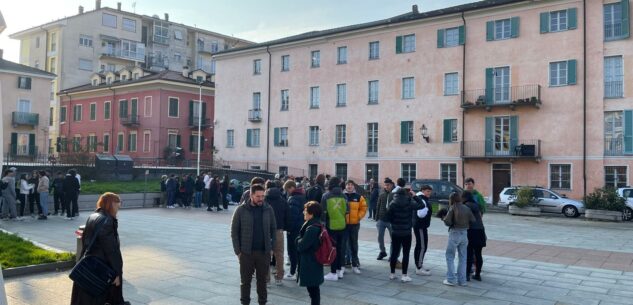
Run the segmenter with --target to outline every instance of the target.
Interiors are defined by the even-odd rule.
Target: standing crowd
[[[199,175],[187,174],[180,176],[173,174],[167,175],[163,175],[160,182],[161,194],[161,206],[172,209],[178,207],[189,209],[190,208],[201,208],[203,203],[207,205],[207,211],[220,211],[228,209],[228,204],[238,202],[243,190],[239,183],[231,184],[226,174],[221,181],[218,175],[214,176],[209,172],[203,172]]]

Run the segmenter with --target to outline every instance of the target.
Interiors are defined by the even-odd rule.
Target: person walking
[[[275,285],[282,285],[282,281],[284,276],[284,231],[288,231],[287,227],[290,221],[290,212],[287,200],[282,197],[281,190],[276,186],[275,182],[269,180],[266,183],[266,189],[264,202],[272,208],[274,212],[276,225],[275,238],[275,242],[273,245],[273,254],[275,262]]]
[[[380,195],[380,191],[378,183],[372,178],[371,180],[370,178],[370,194],[369,207],[368,219],[374,219],[374,216],[376,212],[377,205],[378,199]]]
[[[486,237],[485,230],[478,204],[476,203],[472,193],[468,191],[464,191],[462,195],[462,199],[464,203],[471,211],[475,218],[475,222],[471,223],[467,233],[468,240],[467,253],[467,264],[466,277],[467,281],[470,281],[473,264],[475,264],[475,274],[471,277],[476,280],[481,281],[481,271],[483,264],[482,250],[486,245]]]
[[[322,219],[325,223],[329,234],[335,242],[336,248],[336,257],[330,268],[330,273],[324,276],[324,279],[330,281],[336,281],[343,278],[344,272],[343,266],[346,247],[344,237],[346,226],[346,217],[349,212],[349,206],[340,186],[341,182],[340,178],[333,176],[328,182],[328,191],[322,197],[321,203],[323,210]]]
[[[31,216],[34,217],[34,208],[32,203],[31,205],[31,191],[35,186],[28,183],[28,178],[27,174],[21,174],[19,182],[19,199],[21,203],[19,210],[19,215],[21,218],[24,214],[25,206],[28,200]]]
[[[194,206],[196,208],[200,208],[201,206],[203,194],[205,188],[204,179],[202,175],[199,175],[195,183],[195,187]]]
[[[315,184],[307,189],[306,190],[306,196],[308,201],[314,201],[321,202],[323,194],[325,193],[325,175],[321,174],[317,175],[317,176],[315,180]]]
[[[424,207],[422,202],[412,191],[405,189],[406,181],[402,178],[397,178],[397,187],[394,191],[394,195],[387,211],[386,218],[391,224],[392,230],[391,239],[392,237],[390,263],[390,274],[389,279],[393,280],[397,278],[395,272],[397,262],[401,249],[403,254],[402,263],[402,271],[401,282],[409,282],[412,280],[408,275],[408,267],[412,237],[412,233],[413,221],[412,216],[413,212]]]
[[[289,196],[288,200],[289,210],[289,215],[287,227],[287,251],[290,264],[290,272],[285,275],[284,279],[289,280],[297,280],[296,273],[298,261],[298,252],[296,246],[296,240],[304,223],[304,214],[303,216],[304,207],[307,201],[303,189],[297,187],[296,183],[293,181],[286,181],[284,185],[284,189]],[[320,214],[318,218],[320,220]]]
[[[465,190],[471,192],[474,199],[474,202],[478,204],[480,213],[483,218],[483,214],[487,211],[487,208],[485,200],[482,194],[474,188],[475,186],[475,182],[473,178],[469,177],[470,178],[466,178],[464,182]]]
[[[262,305],[267,303],[267,294],[266,279],[268,275],[272,249],[275,242],[275,237],[276,223],[273,208],[264,202],[265,188],[260,184],[255,184],[250,186],[250,196],[240,205],[235,210],[232,218],[230,234],[235,255],[237,256],[240,266],[240,276],[241,280],[240,289],[240,298],[241,304],[250,304],[251,281],[254,273],[256,277],[257,284],[258,303]]]
[[[374,215],[374,219],[376,222],[376,226],[378,233],[377,239],[378,241],[380,251],[378,255],[377,260],[381,260],[387,257],[386,249],[384,243],[384,238],[385,230],[388,230],[391,239],[392,230],[391,225],[386,217],[388,206],[391,201],[393,197],[394,182],[388,177],[384,179],[384,183],[383,192],[379,196],[377,204],[376,212]]]
[[[2,196],[2,207],[0,219],[8,218],[12,220],[21,220],[22,218],[17,216],[16,199],[16,192],[15,171],[11,169],[8,169],[3,172],[2,182],[5,187],[1,190]]]
[[[424,208],[416,210],[413,226],[416,243],[414,250],[414,257],[416,268],[416,274],[419,275],[430,276],[431,274],[430,270],[424,267],[423,262],[428,246],[428,228],[430,224],[433,211],[432,205],[429,199],[433,190],[430,185],[423,185],[420,191],[415,195],[424,203]]]
[[[47,175],[46,171],[39,171],[39,177],[37,189],[40,198],[40,202],[42,213],[38,218],[40,220],[46,220],[48,215],[48,211],[49,205],[48,201],[49,189],[49,179]]]
[[[475,218],[470,209],[462,203],[461,195],[456,191],[449,196],[449,209],[443,220],[445,225],[449,227],[449,235],[445,254],[446,258],[447,268],[446,278],[442,283],[451,287],[458,283],[461,286],[467,286],[466,279],[467,250],[468,242],[467,231],[471,223],[475,222]],[[458,266],[456,271],[454,264],[455,254],[456,250],[458,253]]]
[[[312,201],[307,203],[303,212],[305,222],[301,227],[299,234],[296,240],[296,247],[299,254],[298,280],[300,287],[306,287],[311,300],[311,305],[320,305],[320,290],[319,286],[324,283],[323,269],[323,265],[319,263],[316,259],[315,253],[320,245],[321,224],[320,219],[322,215],[322,207],[317,201]]]
[[[345,241],[351,251],[351,256],[350,258],[352,266],[352,271],[356,274],[361,274],[360,265],[358,254],[358,240],[361,220],[365,217],[367,210],[367,205],[364,197],[358,194],[353,180],[348,180],[345,185],[345,189],[344,193],[348,202],[349,212],[346,216],[346,236],[348,237]]]
[[[70,305],[92,305],[115,304],[129,305],[131,303],[124,301],[122,285],[123,261],[120,245],[118,230],[118,223],[117,214],[121,206],[121,198],[115,193],[106,192],[99,197],[96,205],[97,209],[93,214],[88,217],[82,238],[83,249],[85,250],[95,234],[97,234],[95,241],[89,251],[81,254],[82,255],[100,257],[116,274],[116,278],[104,295],[95,298],[74,282],[72,289]],[[74,176],[71,177],[76,180]]]
[[[51,189],[54,193],[54,215],[63,215],[65,211],[63,201],[63,181],[64,181],[62,172],[58,171],[55,178],[51,184]]]
[[[78,212],[78,197],[80,189],[79,181],[76,177],[76,173],[75,170],[71,169],[66,176],[63,183],[64,203],[65,208],[67,212],[66,220],[72,220]]]
[[[176,197],[178,190],[179,189],[177,180],[174,174],[171,174],[166,183],[167,199],[167,207],[172,209],[175,208],[176,201]]]

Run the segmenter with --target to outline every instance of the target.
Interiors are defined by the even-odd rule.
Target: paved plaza
[[[409,269],[414,281],[405,284],[388,280],[388,262],[375,260],[378,251],[374,222],[365,220],[361,229],[360,253],[363,275],[347,274],[339,282],[326,282],[321,288],[322,304],[440,304],[444,305],[473,304],[596,304],[633,304],[633,223],[606,223],[556,217],[529,218],[490,213],[484,216],[489,241],[484,253],[483,282],[470,281],[468,287],[449,287],[442,284],[446,268],[444,254],[447,230],[439,220],[433,219],[430,231],[430,249],[425,263],[434,273],[429,277],[415,276],[412,262]],[[229,212],[211,213],[201,210],[134,209],[121,211],[119,228],[124,258],[124,296],[134,304],[220,304],[224,305],[239,304],[239,276],[237,260],[232,251],[228,226],[234,206]],[[66,271],[5,280],[10,305],[37,304],[53,305],[69,303],[71,284]],[[68,221],[53,216],[49,221],[1,222],[1,228],[60,249],[74,251],[75,243],[73,232],[79,224],[83,224],[88,213],[84,211],[78,220]],[[274,304],[307,304],[309,300],[306,290],[289,281],[284,281],[284,286],[269,286],[269,303]],[[256,301],[254,285],[252,296]]]

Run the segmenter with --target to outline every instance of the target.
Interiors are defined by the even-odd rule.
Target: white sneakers
[[[402,274],[401,281],[401,282],[405,283],[406,282],[411,282],[412,279],[407,275],[405,273],[403,276]]]
[[[455,283],[449,282],[446,278],[444,281],[443,279],[443,284],[449,286],[455,286]]]
[[[415,275],[430,276],[431,276],[431,274],[430,270],[422,268],[418,269],[416,269],[415,273],[417,274]]]
[[[282,280],[280,280],[276,279],[275,281],[275,285],[280,286],[282,286],[283,285]]]
[[[390,281],[391,280],[395,280],[397,277],[395,273],[391,273],[389,276]]]
[[[324,280],[329,281],[337,281],[339,277],[338,276],[338,272],[336,273],[328,273],[328,274],[324,276]]]
[[[344,275],[344,271],[346,270],[342,269],[341,270],[337,270],[336,274],[339,279],[342,279]]]
[[[352,268],[354,273],[357,274],[361,274],[361,271],[359,267],[354,267]]]
[[[296,275],[294,275],[289,273],[284,276],[284,280],[289,280],[296,281],[297,278]]]

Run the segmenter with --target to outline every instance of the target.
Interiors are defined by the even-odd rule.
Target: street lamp
[[[201,95],[202,89],[202,84],[204,81],[204,79],[200,79],[199,82],[199,95],[198,116],[198,135],[197,156],[197,176],[201,175],[200,174],[200,161],[201,145],[203,145],[201,139],[202,111],[202,99]]]
[[[428,136],[428,131],[427,127],[423,124],[421,128],[420,129],[421,134],[424,140],[428,143],[429,143],[430,139],[429,134]]]

